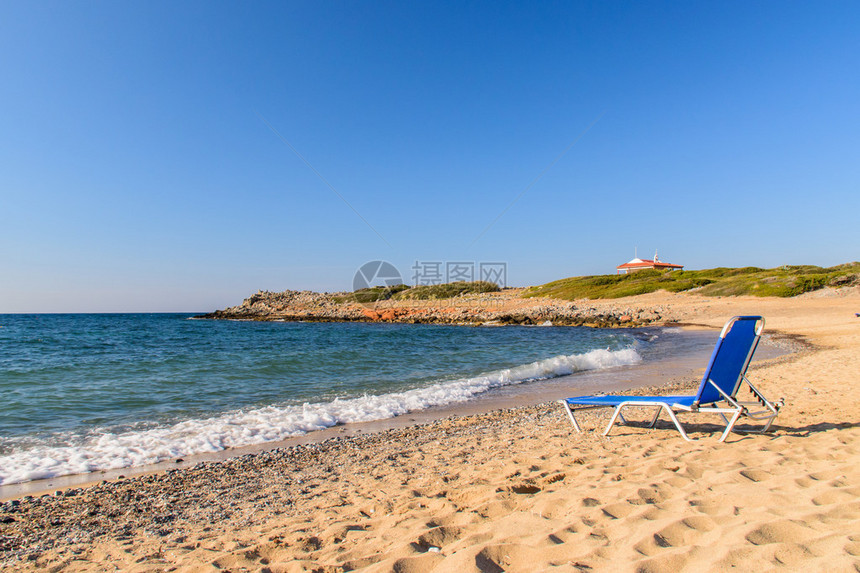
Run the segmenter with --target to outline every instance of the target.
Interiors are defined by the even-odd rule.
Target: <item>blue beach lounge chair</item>
[[[691,441],[676,416],[676,412],[699,413],[718,413],[727,425],[719,441],[724,442],[741,416],[766,421],[760,432],[767,432],[782,405],[782,400],[774,403],[767,400],[747,379],[746,372],[761,335],[765,320],[759,316],[738,316],[729,320],[723,328],[701,382],[695,395],[669,396],[625,396],[613,395],[573,397],[561,401],[577,431],[582,431],[575,417],[576,410],[615,406],[615,410],[603,435],[608,435],[618,418],[627,423],[621,412],[624,407],[636,406],[658,408],[649,426],[654,427],[661,412],[665,411],[686,441]],[[755,401],[743,402],[736,397],[742,382],[746,382]],[[758,411],[750,411],[749,407],[764,408]]]

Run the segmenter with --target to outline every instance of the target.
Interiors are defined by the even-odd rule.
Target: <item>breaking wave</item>
[[[391,418],[413,411],[462,402],[495,388],[561,376],[588,370],[596,370],[635,364],[642,360],[633,348],[618,350],[593,350],[582,354],[564,355],[468,378],[447,381],[405,391],[298,405],[272,405],[253,409],[239,410],[204,419],[190,419],[164,427],[116,432],[94,429],[85,436],[74,439],[65,438],[68,445],[51,445],[47,440],[21,448],[14,448],[8,455],[0,456],[0,485],[95,471],[148,465],[175,458],[280,440],[345,423],[370,421]]]

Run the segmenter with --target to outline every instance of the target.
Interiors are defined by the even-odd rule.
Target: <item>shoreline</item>
[[[756,365],[749,377],[771,399],[788,399],[770,434],[733,434],[725,444],[716,443],[718,420],[695,416],[683,421],[695,442],[685,443],[667,421],[652,430],[637,423],[619,428],[606,438],[593,430],[606,419],[605,412],[585,412],[583,434],[575,434],[559,405],[543,404],[442,419],[423,424],[297,446],[93,486],[85,491],[0,505],[0,554],[6,567],[33,570],[61,567],[77,570],[239,568],[296,571],[544,570],[549,568],[634,571],[725,570],[733,568],[853,571],[860,551],[860,495],[860,424],[854,421],[860,401],[856,388],[860,324],[854,316],[860,296],[810,297],[785,300],[741,298],[706,300],[666,294],[640,297],[635,304],[656,303],[672,307],[677,321],[719,328],[730,315],[757,313],[767,318],[766,333],[805,339],[814,347]],[[663,392],[688,391],[696,379],[661,386]]]
[[[0,483],[12,483],[104,469],[147,465],[227,448],[274,441],[336,424],[394,416],[430,406],[458,402],[496,387],[578,371],[638,362],[639,356],[629,348],[650,336],[631,331],[622,334],[586,328],[540,328],[480,329],[442,325],[346,325],[192,323],[183,315],[158,319],[126,315],[107,320],[87,315],[81,324],[104,324],[118,340],[127,340],[125,332],[138,332],[138,322],[146,327],[144,340],[170,339],[188,342],[165,347],[168,368],[161,369],[162,355],[147,349],[149,369],[136,366],[135,353],[111,348],[103,368],[87,368],[87,351],[67,353],[69,368],[47,372],[43,378],[59,387],[34,395],[34,409],[15,408],[15,392],[4,423],[3,455],[0,459]],[[62,425],[62,417],[54,415],[50,397],[64,386],[93,387],[80,412],[92,411],[98,424],[87,425],[86,416],[67,433],[49,430]],[[17,340],[36,338],[42,326],[30,318]],[[157,380],[160,394],[148,397],[140,380]],[[61,332],[75,332],[75,320],[57,319]],[[130,407],[111,408],[115,400]],[[76,348],[73,335],[66,347]],[[26,377],[18,385],[26,392]],[[72,407],[69,418],[79,415]],[[39,382],[37,373],[28,378]]]
[[[174,469],[185,469],[202,462],[216,462],[235,457],[293,446],[321,442],[331,438],[378,432],[407,426],[424,424],[454,416],[465,416],[482,414],[497,410],[539,405],[571,395],[599,392],[631,392],[643,387],[660,387],[662,380],[686,377],[691,378],[694,371],[699,370],[712,349],[712,337],[706,336],[707,340],[688,341],[694,348],[635,365],[614,367],[601,370],[588,370],[551,378],[531,381],[492,389],[465,401],[413,411],[393,417],[363,422],[353,422],[313,431],[280,440],[230,448],[219,451],[182,456],[179,460],[166,460],[153,464],[102,470],[79,474],[70,474],[36,480],[0,485],[0,503],[28,495],[39,496],[73,488],[85,488],[102,482],[154,474]],[[790,350],[769,339],[762,344],[769,347],[764,358],[757,354],[755,363],[789,354]],[[704,330],[715,333],[715,329],[700,325],[688,325],[687,337],[693,338],[694,332]]]

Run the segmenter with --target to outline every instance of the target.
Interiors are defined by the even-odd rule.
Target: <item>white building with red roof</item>
[[[650,269],[663,270],[668,270],[683,269],[683,265],[679,265],[660,261],[656,252],[653,260],[641,259],[637,257],[630,261],[616,267],[618,274],[626,274],[637,271]]]

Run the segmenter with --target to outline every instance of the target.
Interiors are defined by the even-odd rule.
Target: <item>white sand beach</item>
[[[749,375],[766,396],[786,402],[770,434],[734,434],[720,445],[717,418],[686,417],[693,442],[684,442],[667,421],[655,429],[621,425],[607,438],[598,431],[575,434],[561,407],[553,403],[450,418],[415,426],[362,435],[76,489],[69,493],[1,505],[0,535],[3,565],[10,570],[127,571],[664,571],[859,571],[860,567],[860,401],[857,375],[860,367],[860,293],[855,289],[825,290],[790,299],[735,297],[705,299],[697,295],[656,293],[629,300],[589,301],[590,306],[660,306],[668,319],[717,329],[733,314],[762,314],[767,320],[765,332],[800,337],[813,347],[754,366]],[[584,416],[587,429],[601,428],[609,411]],[[693,391],[701,370],[673,383]]]

